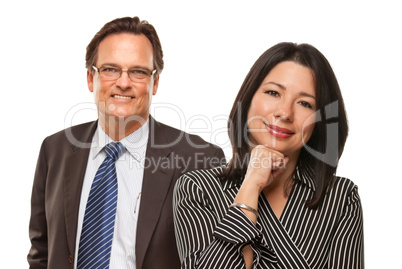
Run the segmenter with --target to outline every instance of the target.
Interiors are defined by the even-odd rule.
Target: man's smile
[[[116,95],[112,95],[113,98],[125,99],[129,100],[133,98],[134,97],[126,96]]]

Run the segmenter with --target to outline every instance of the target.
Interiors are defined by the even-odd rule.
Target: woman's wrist
[[[258,198],[260,194],[260,191],[258,186],[252,182],[243,182],[243,183],[236,197],[233,202],[233,204],[241,204],[246,205],[246,206],[256,210],[258,209]],[[236,206],[238,207],[242,210],[247,217],[248,217],[255,225],[257,220],[257,216],[253,211],[248,209],[244,207]]]
[[[254,192],[258,194],[256,195],[259,195],[265,187],[265,186],[264,182],[262,182],[253,178],[250,176],[245,178],[242,184],[241,189],[245,189],[248,191],[246,192],[254,193]]]
[[[232,207],[236,207],[247,210],[255,214],[255,215],[258,219],[258,210],[249,206],[245,204],[237,203],[233,203],[233,204],[229,206]]]

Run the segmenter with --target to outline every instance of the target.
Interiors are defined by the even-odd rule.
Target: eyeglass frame
[[[113,68],[120,70],[120,74],[118,78],[109,80],[110,81],[116,81],[121,78],[123,72],[127,72],[127,75],[130,80],[130,81],[135,82],[135,80],[132,80],[128,72],[128,71],[133,68],[126,69],[122,69],[118,67],[113,67]],[[147,74],[147,77],[151,77],[155,74],[157,70],[155,69],[152,71],[148,69],[142,68],[141,69],[141,70],[150,72],[150,74]],[[101,76],[100,70],[102,67],[102,66],[98,68],[96,66],[92,65],[92,67],[97,73],[98,71],[99,76]]]

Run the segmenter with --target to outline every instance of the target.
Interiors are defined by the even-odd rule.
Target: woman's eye
[[[270,95],[275,97],[279,97],[279,93],[277,91],[269,90],[264,92]]]
[[[300,101],[299,103],[304,107],[312,109],[312,105],[309,103],[305,101]]]

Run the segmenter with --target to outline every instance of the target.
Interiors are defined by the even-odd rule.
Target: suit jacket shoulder
[[[86,148],[90,148],[90,144],[92,140],[92,137],[97,127],[97,121],[89,122],[77,125],[64,129],[49,136],[45,138],[44,143],[54,145],[58,147],[67,145],[68,146],[73,146],[73,148],[83,147]]]
[[[206,141],[199,136],[182,131],[175,128],[156,121],[150,116],[150,131],[147,151],[152,150],[166,151],[166,153],[171,152],[170,158],[176,158],[174,168],[178,170],[181,166],[180,174],[188,171],[211,168],[226,164],[226,160],[223,152],[221,148],[213,144]],[[179,164],[189,164],[186,168]],[[164,154],[158,154],[158,156],[162,156]]]

